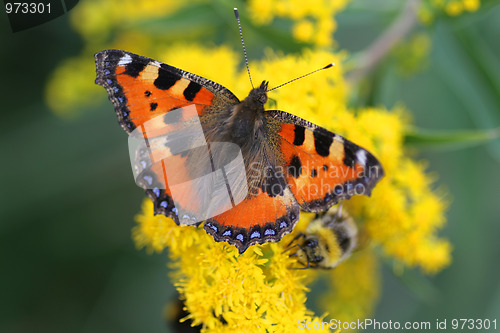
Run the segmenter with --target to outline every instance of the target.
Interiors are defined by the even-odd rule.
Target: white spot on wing
[[[366,153],[365,151],[360,149],[356,153],[356,157],[360,164],[364,166],[366,165],[367,158]]]
[[[132,59],[130,55],[126,54],[121,58],[120,59],[118,63],[118,66],[124,66],[132,62]]]

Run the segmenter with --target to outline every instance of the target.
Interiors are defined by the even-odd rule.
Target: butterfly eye
[[[265,104],[266,103],[268,98],[267,99],[267,94],[261,94],[263,95],[259,96],[259,102],[263,104]]]

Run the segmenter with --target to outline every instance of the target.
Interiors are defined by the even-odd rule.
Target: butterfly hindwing
[[[286,178],[291,191],[297,200],[301,208],[306,211],[317,212],[323,211],[342,200],[348,199],[355,194],[370,195],[372,189],[384,174],[382,167],[375,157],[366,150],[340,136],[300,118],[282,111],[267,111],[266,115],[270,121],[278,121],[280,125],[279,134],[280,140],[278,149],[282,155]]]
[[[284,188],[282,194],[278,195],[274,195],[261,191],[257,194],[249,197],[232,209],[225,212],[206,221],[204,227],[205,231],[213,236],[216,241],[225,241],[236,246],[241,254],[250,246],[254,244],[261,244],[267,242],[277,242],[285,235],[292,231],[298,220],[300,211],[297,203],[289,188]]]

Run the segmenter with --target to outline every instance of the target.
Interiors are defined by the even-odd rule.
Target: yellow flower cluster
[[[437,272],[450,263],[451,245],[445,240],[436,237],[436,233],[443,225],[446,206],[442,192],[432,190],[433,179],[425,174],[425,163],[415,161],[404,154],[402,141],[407,120],[403,111],[389,112],[378,109],[366,109],[359,111],[358,115],[351,124],[356,124],[342,130],[347,137],[374,153],[379,159],[384,167],[386,174],[385,179],[378,184],[371,197],[356,197],[346,202],[346,207],[357,220],[364,223],[364,227],[370,239],[376,244],[381,245],[387,255],[393,257],[402,263],[410,267],[419,266],[426,272],[431,273]]]
[[[174,271],[172,276],[189,313],[185,320],[192,319],[192,326],[203,325],[203,332],[257,332],[261,331],[276,332],[292,332],[296,330],[299,318],[311,323],[321,322],[320,318],[316,317],[305,307],[308,275],[305,270],[289,270],[296,263],[289,255],[283,253],[283,248],[277,244],[269,244],[265,246],[253,246],[240,256],[236,248],[225,243],[216,243],[203,229],[191,226],[183,227],[177,226],[172,220],[161,215],[153,216],[153,204],[149,199],[144,202],[141,214],[137,216],[138,226],[132,231],[137,247],[146,247],[151,251],[160,251],[168,247]]]
[[[432,22],[436,14],[442,12],[446,13],[449,16],[456,16],[461,15],[468,12],[475,12],[480,8],[481,4],[481,0],[426,0],[423,1],[419,11],[419,17],[422,22],[427,24]]]
[[[74,109],[80,105],[87,107],[100,100],[102,96],[102,90],[94,84],[92,84],[95,79],[95,65],[92,60],[93,56],[89,54],[86,58],[78,57],[67,59],[52,73],[51,78],[47,84],[45,96],[48,106],[58,115],[62,117],[71,117],[75,115]]]
[[[307,1],[295,0],[277,0],[273,1],[263,0],[250,0],[249,5],[254,22],[262,24],[270,24],[274,18],[290,18],[293,22],[292,32],[294,37],[301,42],[311,43],[317,46],[330,46],[334,44],[333,35],[337,27],[336,23],[333,18],[335,14],[343,10],[350,0],[338,0],[334,1],[328,0],[311,0]]]
[[[455,0],[451,1],[448,1],[445,6],[445,12],[450,16],[456,16],[461,14],[465,12],[473,12],[478,10],[480,6],[480,0]]]

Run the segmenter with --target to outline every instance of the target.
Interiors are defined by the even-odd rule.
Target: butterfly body
[[[206,138],[208,143],[213,142],[230,142],[239,146],[244,157],[245,167],[249,189],[249,195],[256,194],[259,188],[265,191],[267,188],[262,188],[265,178],[265,173],[262,172],[265,166],[272,168],[277,167],[280,161],[276,160],[270,161],[268,156],[277,156],[275,146],[270,144],[268,138],[272,137],[276,131],[277,127],[274,121],[266,117],[264,106],[267,100],[267,82],[264,81],[259,87],[251,90],[248,96],[242,101],[228,107],[223,117],[211,118],[210,113],[201,116],[200,118]],[[208,118],[211,120],[204,120]]]
[[[149,144],[138,150],[135,174],[139,184],[154,202],[155,214],[162,214],[172,218],[179,224],[196,224],[194,216],[179,211],[194,212],[202,207],[206,210],[215,209],[215,213],[206,215],[204,229],[218,241],[227,241],[243,252],[251,245],[277,241],[292,230],[298,220],[300,210],[316,212],[324,211],[336,203],[357,194],[368,195],[383,175],[383,168],[372,154],[342,137],[286,112],[275,110],[267,111],[263,108],[267,100],[268,83],[264,81],[261,85],[251,90],[247,97],[241,101],[225,87],[202,77],[151,59],[120,50],[106,50],[96,54],[97,83],[105,87],[115,107],[119,122],[129,135],[138,132]],[[208,172],[224,168],[226,185],[231,201],[228,209],[220,211],[201,194],[215,190],[212,185],[200,189],[189,181],[200,178]],[[173,127],[188,127],[197,120],[202,127],[203,137],[185,139],[196,149],[173,153],[173,147],[162,138]],[[227,167],[239,153],[242,157],[243,181],[239,175],[233,176],[240,180],[231,183],[232,169]],[[171,156],[166,163],[148,163],[148,155],[169,150]],[[173,186],[183,182],[183,193],[174,200]],[[217,149],[219,143],[226,143],[237,150]],[[165,170],[170,169],[175,173],[176,181],[172,182]],[[203,149],[210,151],[210,158],[201,158]],[[222,184],[216,191],[226,190]],[[202,145],[195,140],[204,141]]]

